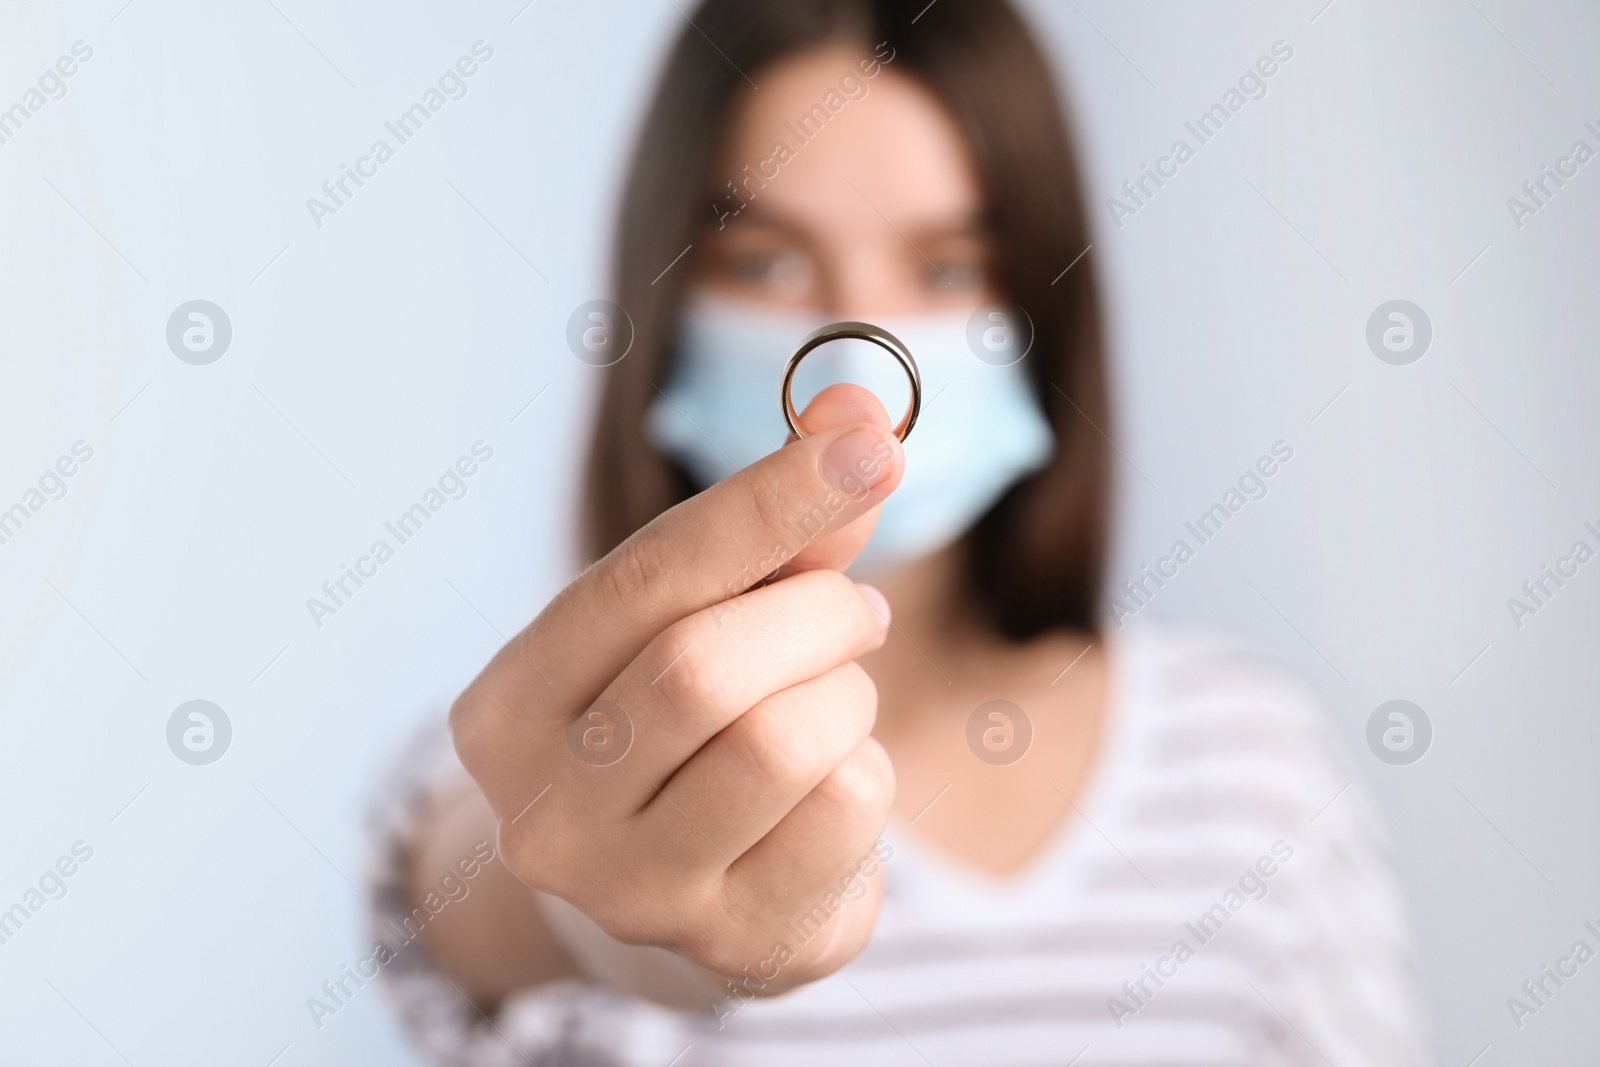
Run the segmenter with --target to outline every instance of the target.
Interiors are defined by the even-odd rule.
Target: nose
[[[902,253],[908,251],[903,240],[880,220],[881,227],[888,232],[888,242],[876,234],[865,234],[822,253],[818,266],[820,287],[825,311],[836,320],[872,321],[876,317],[897,315],[917,311],[921,297],[914,274],[907,271]]]

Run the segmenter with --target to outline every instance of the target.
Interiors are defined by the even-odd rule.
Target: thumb
[[[884,427],[893,426],[889,415],[874,394],[861,386],[843,383],[824,388],[808,405],[798,418],[808,436],[850,424],[871,424]],[[786,575],[814,569],[845,570],[865,546],[875,526],[881,505],[864,513],[849,524],[828,532],[812,541],[783,567],[781,574]],[[791,435],[789,444],[797,440]]]

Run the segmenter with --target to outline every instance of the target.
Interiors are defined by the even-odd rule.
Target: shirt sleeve
[[[655,1035],[643,1034],[653,1020],[640,1017],[639,1004],[601,985],[583,980],[565,980],[523,990],[507,998],[491,1017],[480,1012],[449,980],[418,936],[420,919],[406,885],[410,851],[424,810],[438,790],[463,774],[442,720],[431,723],[414,737],[373,796],[368,818],[371,847],[368,868],[370,934],[381,977],[409,1038],[429,1061],[449,1067],[606,1067],[632,1062],[630,1048]]]
[[[1287,686],[1279,696],[1283,713],[1297,721],[1306,748],[1285,754],[1303,785],[1299,827],[1291,842],[1296,855],[1283,865],[1283,892],[1274,909],[1273,932],[1281,948],[1257,993],[1283,1022],[1278,1038],[1288,1063],[1309,1065],[1411,1067],[1432,1063],[1426,1011],[1419,990],[1404,898],[1383,824],[1358,771],[1316,707],[1297,687]]]

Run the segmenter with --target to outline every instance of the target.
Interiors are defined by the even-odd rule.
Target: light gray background
[[[564,348],[567,314],[599,294],[620,161],[665,41],[684,24],[667,2],[405,4],[111,0],[67,8],[9,5],[0,37],[0,107],[9,105],[80,38],[95,55],[0,153],[0,508],[8,506],[80,438],[95,456],[0,552],[1,909],[81,838],[95,855],[0,953],[0,1061],[89,1064],[409,1062],[381,990],[370,986],[318,1031],[304,1000],[369,949],[362,928],[363,807],[377,773],[420,717],[433,715],[570,574],[575,465],[597,376]],[[1593,360],[1600,161],[1592,162],[1519,230],[1505,201],[1600,120],[1600,13],[1578,1],[1418,0],[1186,5],[1090,1],[1034,6],[1075,100],[1097,233],[1090,255],[1107,282],[1121,417],[1119,580],[1153,559],[1279,438],[1296,456],[1157,598],[1149,615],[1217,627],[1272,650],[1313,684],[1387,814],[1410,897],[1441,1064],[1570,1063],[1600,1035],[1600,964],[1591,964],[1519,1032],[1504,1002],[1600,919],[1594,702],[1600,563],[1591,563],[1519,631],[1505,601],[1600,519]],[[1116,229],[1103,203],[1280,38],[1295,58],[1145,209]],[[317,230],[304,203],[480,38],[495,57],[336,217]],[[481,438],[495,457],[337,616],[314,628],[304,603]],[[1415,300],[1433,320],[1432,350],[1408,368],[1382,364],[1364,344],[1367,315],[1391,298]],[[1391,768],[1364,749],[1367,715],[1396,696],[1425,707],[1436,737],[1420,763]],[[209,767],[180,763],[165,746],[167,717],[189,699],[215,700],[232,719],[232,750]],[[233,347],[210,367],[183,364],[165,346],[167,316],[196,297],[217,302],[232,318]]]

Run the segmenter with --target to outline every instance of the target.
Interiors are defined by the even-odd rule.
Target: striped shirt
[[[1104,749],[1075,811],[1024,869],[1003,880],[981,875],[919,843],[914,831],[892,820],[879,847],[885,886],[879,923],[869,947],[841,971],[775,999],[726,998],[700,1012],[671,1010],[594,983],[566,981],[523,991],[505,1000],[492,1026],[464,1003],[414,945],[384,969],[407,1025],[429,1057],[463,1067],[614,1065],[618,1067],[838,1064],[1013,1067],[1221,1067],[1225,1065],[1411,1065],[1429,1062],[1402,903],[1377,817],[1310,700],[1295,686],[1219,642],[1140,626],[1110,639],[1111,703]],[[378,928],[403,911],[404,805],[400,816],[384,828],[376,895]]]

